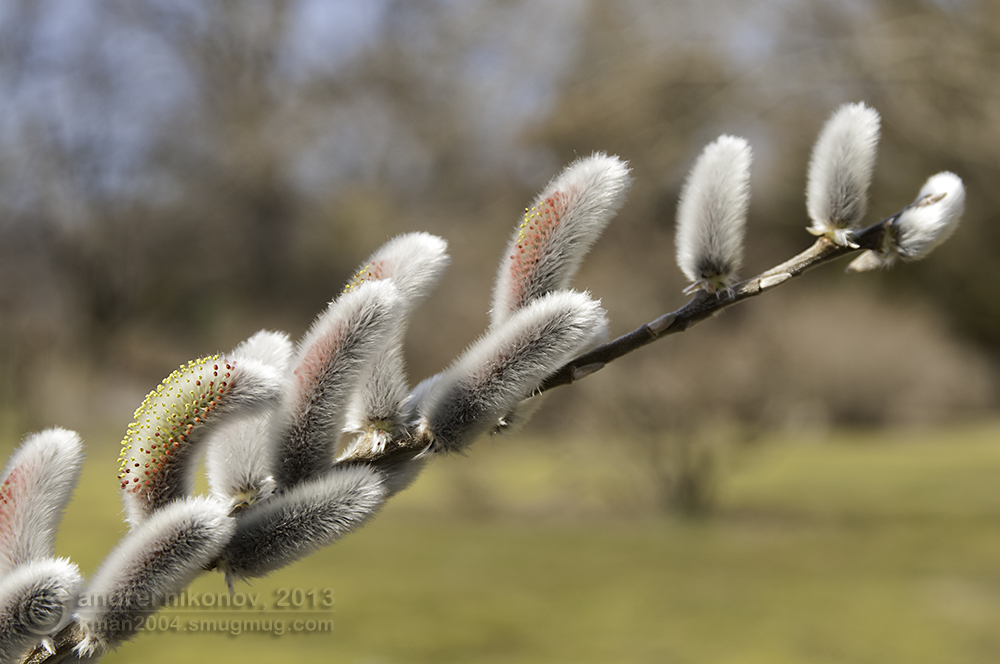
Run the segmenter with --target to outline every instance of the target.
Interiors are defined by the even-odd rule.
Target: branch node
[[[787,281],[793,277],[793,275],[786,272],[765,276],[760,278],[760,290],[766,290],[775,287]]]
[[[662,332],[673,324],[677,317],[676,313],[668,313],[647,324],[647,329],[651,332],[654,337],[659,336]]]
[[[574,382],[598,371],[605,366],[605,362],[596,362],[577,367],[572,367],[572,381]]]

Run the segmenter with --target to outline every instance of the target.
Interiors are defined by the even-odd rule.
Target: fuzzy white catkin
[[[950,237],[958,227],[965,207],[965,188],[960,178],[952,172],[942,172],[930,177],[920,190],[915,201],[899,212],[891,222],[884,236],[882,247],[877,251],[865,251],[848,266],[848,271],[859,272],[889,267],[899,258],[909,262],[923,259]]]
[[[372,362],[354,397],[347,415],[345,431],[364,434],[354,442],[357,446],[365,436],[375,452],[380,452],[387,439],[395,434],[403,419],[403,409],[408,391],[403,354],[403,339],[409,314],[437,283],[448,264],[447,243],[441,238],[425,233],[409,233],[394,238],[377,250],[358,271],[346,288],[351,290],[366,281],[389,280],[400,290],[399,319],[385,343]]]
[[[839,244],[846,246],[848,231],[859,226],[867,210],[869,185],[872,179],[880,130],[880,118],[875,110],[861,103],[842,105],[825,124],[814,147],[808,171],[807,196],[807,210],[812,223],[808,230],[815,235],[826,235]]]
[[[447,242],[442,238],[423,232],[400,234],[384,244],[370,256],[347,284],[345,291],[349,291],[366,282],[390,279],[399,290],[403,305],[409,309],[417,302],[426,297],[442,275],[450,260],[447,251]]]
[[[196,497],[177,501],[158,511],[138,527],[134,528],[108,556],[80,596],[76,616],[84,637],[75,650],[84,656],[104,653],[131,637],[143,626],[144,619],[163,606],[171,594],[180,592],[219,555],[235,530],[235,520],[227,515],[228,506],[212,498]]]
[[[292,343],[284,332],[277,332],[265,330],[261,330],[237,346],[230,355],[236,358],[250,358],[271,367],[280,374],[284,374],[288,368],[293,351]]]
[[[918,260],[924,258],[937,247],[951,237],[958,225],[965,208],[965,189],[961,179],[952,172],[941,172],[929,178],[922,188],[913,204],[903,211],[894,223],[900,256],[905,260]]]
[[[678,208],[676,241],[678,266],[695,288],[704,288],[711,291],[730,286],[742,262],[743,245],[750,194],[750,168],[752,159],[751,148],[745,139],[723,135],[706,147],[692,169],[682,189]]]
[[[210,440],[206,461],[206,472],[210,488],[214,496],[230,503],[234,507],[254,503],[267,497],[275,487],[272,465],[273,461],[270,425],[271,408],[253,416],[224,424]],[[284,393],[286,387],[288,368],[292,352],[292,345],[286,334],[278,332],[260,331],[236,347],[230,355],[236,359],[238,367],[247,358],[273,368]]]
[[[78,568],[68,560],[51,558],[35,561],[19,566],[0,579],[0,663],[5,664],[16,661],[41,641],[44,636],[54,634],[70,619],[70,605],[82,580]]]
[[[83,458],[82,442],[75,432],[54,427],[29,436],[10,458],[0,482],[0,577],[21,564],[52,556],[57,526],[78,479]]]
[[[532,300],[552,291],[566,288],[586,254],[624,202],[631,180],[627,163],[614,156],[597,153],[575,161],[554,178],[525,211],[524,219],[516,229],[500,264],[493,295],[491,311],[491,327],[495,328]]]
[[[213,356],[190,362],[172,373],[144,400],[126,434],[120,458],[119,482],[129,524],[136,526],[166,505],[193,493],[195,469],[207,443],[220,427],[274,408],[282,394],[283,379],[275,368],[245,356]]]
[[[234,508],[253,504],[266,498],[275,490],[276,484],[273,475],[274,458],[272,453],[270,415],[261,415],[228,424],[213,437],[206,458],[206,473],[210,490],[215,497],[228,503]]]
[[[223,553],[223,567],[231,578],[244,579],[262,576],[287,565],[329,544],[362,524],[384,504],[386,493],[380,474],[363,465],[349,465],[332,469],[324,475],[300,483],[293,488],[247,510],[238,520],[236,531]]]
[[[586,294],[569,291],[556,291],[534,300],[520,310],[505,323],[491,330],[471,347],[447,370],[425,389],[420,406],[421,428],[432,437],[434,449],[457,451],[469,445],[479,436],[496,428],[501,418],[532,393],[546,377],[577,355],[591,348],[605,336],[607,323],[603,308]]]
[[[385,346],[399,320],[400,310],[400,292],[390,280],[364,282],[337,298],[314,323],[300,344],[293,366],[291,385],[273,419],[275,445],[274,470],[278,487],[290,487],[300,482],[322,474],[332,466],[335,451],[346,420],[346,414],[351,398],[367,375],[371,363]]]

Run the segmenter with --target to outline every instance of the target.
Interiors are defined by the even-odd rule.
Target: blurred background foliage
[[[1000,6],[988,0],[805,2],[770,0],[745,6],[733,2],[438,0],[288,1],[6,0],[0,9],[0,396],[8,434],[59,422],[80,429],[96,422],[120,425],[149,386],[182,359],[230,347],[263,326],[299,334],[363,258],[394,233],[425,229],[448,239],[454,259],[446,281],[410,328],[410,366],[416,379],[438,371],[484,327],[494,261],[524,205],[564,163],[598,149],[631,162],[636,182],[627,204],[576,282],[603,299],[618,334],[682,303],[672,241],[677,192],[699,148],[722,132],[747,136],[756,154],[746,273],[761,270],[804,247],[804,173],[812,142],[826,117],[841,103],[863,99],[883,115],[883,136],[872,194],[871,220],[891,213],[912,199],[927,175],[949,168],[967,182],[969,206],[961,232],[929,261],[881,274],[848,277],[831,268],[706,325],[698,333],[645,350],[557,397],[537,427],[690,426],[708,411],[754,425],[784,426],[938,421],[996,408],[1000,301],[992,292],[1000,273],[1000,187]]]

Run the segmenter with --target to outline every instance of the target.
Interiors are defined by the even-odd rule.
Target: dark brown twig
[[[540,393],[559,386],[570,384],[599,370],[609,363],[663,337],[684,331],[725,308],[770,290],[815,267],[860,250],[876,248],[880,243],[888,220],[883,220],[854,234],[852,238],[857,247],[847,247],[836,245],[825,237],[820,237],[811,247],[785,262],[766,271],[757,276],[734,285],[731,289],[710,293],[701,291],[685,305],[572,360],[546,379],[539,388]]]

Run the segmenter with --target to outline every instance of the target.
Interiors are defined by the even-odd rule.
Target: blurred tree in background
[[[706,325],[702,334],[661,344],[615,364],[597,377],[554,397],[541,426],[626,427],[629,403],[660,402],[672,425],[686,431],[710,409],[739,421],[770,426],[934,421],[997,407],[996,368],[1000,353],[1000,300],[991,292],[1000,275],[1000,187],[1000,5],[990,0],[815,2],[769,0],[748,6],[728,0],[695,3],[480,0],[291,0],[262,3],[143,0],[7,0],[0,10],[0,404],[6,434],[56,423],[81,430],[96,422],[121,426],[148,387],[184,358],[231,346],[263,326],[299,334],[364,257],[392,234],[425,229],[449,240],[454,261],[445,284],[414,321],[409,343],[414,378],[437,371],[484,326],[494,263],[522,207],[565,162],[600,149],[630,160],[636,181],[628,202],[576,282],[602,298],[618,334],[681,304],[682,279],[673,262],[673,216],[684,175],[703,145],[722,132],[746,136],[755,152],[747,272],[764,268],[805,246],[804,172],[813,139],[827,116],[842,102],[864,100],[883,114],[883,136],[872,194],[871,221],[910,202],[927,175],[952,169],[966,181],[969,203],[962,230],[929,261],[882,274],[847,277],[831,269]]]

